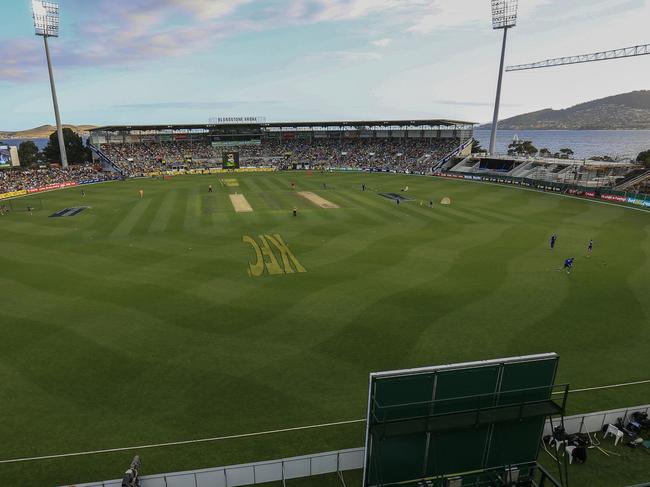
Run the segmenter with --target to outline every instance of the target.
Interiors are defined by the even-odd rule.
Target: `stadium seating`
[[[443,139],[433,142],[427,139],[324,139],[304,140],[290,140],[286,141],[266,139],[259,145],[243,145],[239,149],[242,166],[272,166],[280,168],[289,167],[293,164],[309,164],[313,166],[342,167],[402,172],[421,173],[429,172],[432,166],[456,148],[460,142],[456,139]],[[223,151],[231,148],[216,148],[207,142],[173,142],[126,144],[102,144],[101,150],[125,175],[136,176],[156,171],[169,170],[181,167],[185,169],[215,167],[221,165]]]
[[[442,139],[435,142],[425,139],[376,140],[356,139],[317,139],[313,141],[265,139],[260,145],[243,146],[239,148],[241,164],[248,167],[271,166],[280,169],[291,168],[293,164],[308,164],[314,167],[339,167],[409,173],[427,173],[435,163],[459,146],[458,139]],[[102,160],[109,170],[103,170],[98,166],[88,164],[71,166],[67,168],[50,167],[37,169],[0,171],[0,194],[24,190],[33,190],[55,184],[110,180],[119,177],[113,170],[118,169],[124,177],[137,177],[156,172],[177,169],[192,169],[222,167],[222,152],[233,148],[216,148],[207,142],[182,142],[123,144],[102,144],[100,148]]]
[[[91,181],[96,182],[115,179],[116,174],[102,171],[99,167],[89,164],[82,165],[72,165],[67,168],[56,167],[52,167],[24,170],[8,170],[0,171],[0,194],[8,193],[25,190],[35,190],[39,188],[45,188],[51,185],[59,184],[88,182]]]

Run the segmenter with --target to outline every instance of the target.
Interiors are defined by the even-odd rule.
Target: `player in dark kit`
[[[209,193],[213,193],[213,186],[211,185],[209,185],[208,190]]]
[[[566,259],[564,263],[564,268],[567,274],[570,274],[572,270],[574,263],[575,259],[573,256],[572,258]]]
[[[293,210],[293,216],[296,217],[297,215],[297,211],[298,211],[296,207],[294,207]]]
[[[593,249],[593,240],[590,239],[588,245],[588,255],[591,256]]]
[[[557,236],[554,232],[550,240],[550,246],[551,250],[553,250],[555,246],[557,240]]]

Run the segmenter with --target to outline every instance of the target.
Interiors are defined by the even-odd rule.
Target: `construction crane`
[[[545,68],[567,65],[619,59],[646,55],[650,55],[650,44],[641,45],[582,55],[571,56],[545,60],[533,63],[508,66],[505,71],[509,72]]]

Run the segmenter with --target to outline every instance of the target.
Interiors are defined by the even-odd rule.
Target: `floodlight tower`
[[[491,0],[492,8],[493,30],[503,30],[503,39],[500,64],[492,128],[489,151],[492,155],[496,154],[496,141],[502,85],[504,69],[508,29],[516,26],[518,11],[518,0]]]
[[[35,35],[43,37],[48,68],[55,115],[57,127],[57,132],[60,150],[61,164],[64,167],[68,167],[67,156],[64,141],[57,96],[51,59],[48,42],[48,37],[58,37],[59,33],[59,5],[53,2],[42,0],[32,0],[32,5]]]

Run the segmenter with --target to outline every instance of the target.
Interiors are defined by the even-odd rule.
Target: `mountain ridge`
[[[0,139],[19,139],[42,138],[48,138],[52,133],[56,131],[56,127],[51,125],[46,124],[31,129],[16,131],[8,131],[0,130]],[[86,134],[90,130],[97,127],[93,125],[80,125],[64,124],[63,127],[72,129],[75,132],[79,134]]]
[[[556,110],[551,108],[547,108],[508,118],[499,122],[499,128],[509,130],[611,130],[622,129],[635,130],[650,129],[650,90],[641,90],[611,96],[578,104],[568,108]],[[493,125],[489,123],[480,126],[479,128],[489,129]]]

